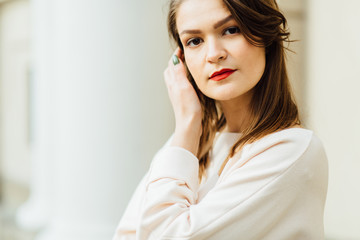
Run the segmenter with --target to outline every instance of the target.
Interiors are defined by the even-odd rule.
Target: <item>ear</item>
[[[184,61],[184,48],[181,41],[179,37],[177,37],[177,44],[181,50],[182,54],[182,56],[180,56],[182,61],[183,59]]]
[[[180,46],[181,52],[180,56],[179,56],[183,63],[184,62],[185,64],[185,55],[183,50]]]

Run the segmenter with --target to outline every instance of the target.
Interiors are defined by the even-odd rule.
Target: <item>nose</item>
[[[206,61],[212,63],[217,63],[222,60],[226,59],[227,55],[227,51],[226,50],[222,44],[220,40],[214,39],[210,39],[212,40],[208,40],[207,49]]]

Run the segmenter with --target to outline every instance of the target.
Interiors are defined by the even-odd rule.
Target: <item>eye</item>
[[[239,28],[234,26],[235,27],[230,27],[225,30],[224,34],[233,34],[240,33],[240,29]]]
[[[193,38],[189,39],[186,43],[186,46],[196,46],[198,45],[203,41],[199,38]]]

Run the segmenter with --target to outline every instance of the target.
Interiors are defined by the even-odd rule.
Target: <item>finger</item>
[[[180,65],[178,64],[182,62],[180,58],[175,54],[174,54],[172,55],[171,56],[168,62],[168,68],[174,68],[174,66]],[[178,59],[173,59],[176,58]]]
[[[179,56],[177,57],[183,61],[184,61],[184,54],[180,47],[177,47],[175,51],[174,50],[174,55]]]
[[[172,70],[179,74],[187,76],[186,75],[186,70],[182,60],[181,60],[177,54],[180,52],[177,50],[176,50],[169,60],[168,63],[168,69]],[[176,58],[178,59],[174,59],[174,56],[178,57]],[[179,47],[178,49],[181,51]]]
[[[187,75],[185,66],[182,60],[180,59],[178,59],[178,63],[175,65],[173,64],[175,63],[173,63],[171,68],[169,69],[172,69],[176,76],[180,77],[181,78],[187,79]]]
[[[182,49],[181,51],[180,47],[177,47],[174,52],[173,54],[178,56],[180,58],[182,54]]]
[[[166,70],[167,72],[166,76],[164,75],[167,85],[175,84],[179,84],[184,85],[188,84],[187,73],[185,66],[183,62],[179,57],[178,55],[182,52],[180,48],[178,47],[174,52],[174,53],[171,57],[168,62],[168,66]],[[173,59],[175,54],[178,58],[179,59]]]

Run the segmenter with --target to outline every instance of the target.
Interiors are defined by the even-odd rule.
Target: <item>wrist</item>
[[[191,152],[196,156],[197,154],[198,149],[200,140],[200,138],[202,131],[201,125],[201,121],[197,121],[193,123],[189,122],[188,123],[188,124],[177,125],[174,134],[173,139],[171,143],[171,146],[176,146],[181,147]]]
[[[202,118],[201,114],[195,114],[191,116],[181,117],[176,117],[176,123],[175,132],[188,132],[197,133],[201,134],[202,122]]]

